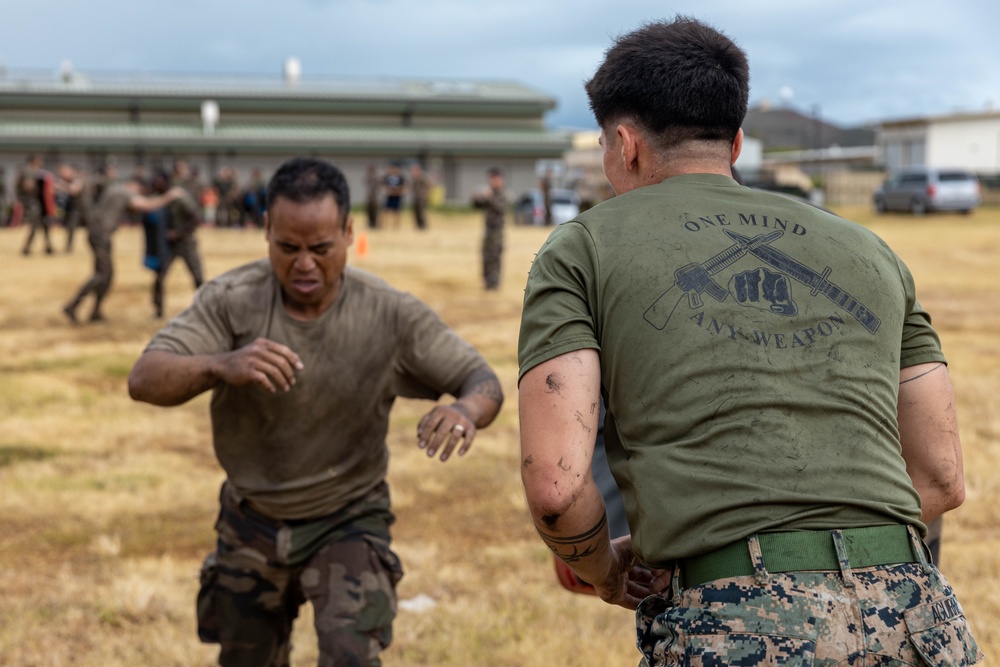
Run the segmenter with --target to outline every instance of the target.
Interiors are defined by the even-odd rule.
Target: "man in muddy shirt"
[[[637,638],[644,665],[709,664],[972,664],[982,658],[952,590],[920,542],[927,523],[963,502],[962,458],[950,380],[938,337],[916,298],[913,277],[889,247],[866,228],[788,198],[739,186],[730,170],[741,149],[749,86],[746,56],[728,37],[693,19],[648,24],[616,41],[586,88],[601,131],[604,172],[618,195],[554,230],[532,264],[526,287],[519,350],[522,477],[535,525],[544,542],[607,601],[637,610]],[[605,508],[590,472],[600,395],[607,404],[605,437],[610,465],[622,493],[631,535],[611,542]]]
[[[217,548],[206,560],[198,602],[199,634],[203,641],[221,643],[220,665],[287,665],[292,622],[306,599],[314,605],[321,664],[378,665],[380,651],[389,644],[401,566],[389,546],[389,526],[393,521],[385,479],[388,451],[385,443],[390,409],[396,396],[436,399],[445,392],[458,398],[453,404],[435,406],[418,424],[418,445],[444,461],[467,452],[478,429],[491,423],[503,400],[498,380],[479,354],[445,325],[426,305],[370,274],[344,265],[354,232],[347,183],[339,169],[321,160],[297,158],[281,166],[269,183],[266,223],[269,259],[243,265],[202,286],[191,305],[155,336],[129,376],[130,394],[136,399],[160,405],[176,405],[210,389],[214,448],[228,479],[222,486]]]

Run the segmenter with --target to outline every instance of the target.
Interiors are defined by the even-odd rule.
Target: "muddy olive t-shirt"
[[[237,492],[262,514],[283,519],[314,518],[332,513],[364,495],[385,478],[388,454],[385,442],[390,409],[396,396],[435,399],[444,393],[456,394],[469,374],[486,364],[477,352],[450,329],[425,304],[368,273],[347,266],[338,299],[316,320],[304,322],[290,318],[282,304],[281,288],[266,259],[230,271],[204,285],[196,294],[192,305],[168,323],[152,340],[147,348],[189,355],[222,353],[237,349],[263,337],[286,345],[298,354],[304,364],[291,391],[272,394],[257,386],[219,386],[212,392],[211,411],[214,446],[219,461]]]
[[[900,367],[945,360],[928,315],[918,305],[911,273],[883,241],[858,225],[789,198],[742,187],[728,177],[701,174],[680,176],[615,197],[556,229],[538,253],[528,276],[519,344],[520,374],[566,352],[587,348],[599,350],[602,386],[608,408],[605,435],[611,468],[621,488],[637,553],[647,565],[704,553],[755,532],[845,528],[895,523],[919,524],[920,506],[901,455],[896,415]]]

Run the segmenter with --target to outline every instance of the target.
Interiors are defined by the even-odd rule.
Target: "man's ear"
[[[348,215],[347,219],[344,225],[344,235],[347,241],[347,246],[349,247],[354,243],[353,215]]]
[[[629,172],[635,172],[638,168],[638,157],[640,150],[640,144],[644,139],[634,126],[622,123],[616,126],[615,130],[619,153],[619,157],[622,161],[622,166]]]
[[[733,142],[730,165],[735,164],[741,152],[743,143],[744,135],[743,128],[739,129]]]

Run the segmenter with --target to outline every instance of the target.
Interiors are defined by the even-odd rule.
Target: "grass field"
[[[193,602],[201,559],[213,546],[217,492],[222,476],[212,453],[206,395],[178,408],[162,409],[130,402],[125,385],[129,369],[158,325],[148,300],[152,275],[139,265],[140,235],[130,227],[115,236],[117,273],[104,324],[72,327],[59,310],[90,272],[90,258],[84,242],[73,255],[21,257],[24,229],[0,230],[0,659],[0,665],[15,667],[201,666],[214,664],[215,648],[196,642]],[[402,400],[394,410],[389,439],[392,456],[390,478],[398,520],[393,538],[408,574],[400,585],[401,600],[430,597],[434,608],[400,612],[386,665],[526,667],[559,664],[593,667],[636,664],[631,612],[561,591],[553,575],[550,557],[531,526],[519,481],[516,395],[516,340],[525,272],[548,230],[509,227],[502,290],[491,294],[480,289],[478,255],[482,222],[474,214],[432,215],[430,232],[368,233],[370,254],[350,260],[425,300],[485,355],[501,377],[508,400],[495,424],[480,434],[469,456],[444,464],[429,460],[415,447],[415,426],[428,404]],[[1000,260],[1000,208],[983,208],[971,216],[878,217],[860,208],[840,211],[881,234],[912,268],[923,304],[935,315],[956,387],[966,460],[966,505],[946,517],[942,568],[957,590],[984,651],[1000,656],[1000,393],[1000,286],[993,271]],[[200,236],[208,277],[266,253],[261,232],[205,229]],[[309,610],[305,608],[297,627],[293,665],[316,664]],[[176,313],[189,301],[193,290],[182,265],[168,279],[167,313]]]

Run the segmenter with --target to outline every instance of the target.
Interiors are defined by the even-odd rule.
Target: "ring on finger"
[[[451,430],[461,436],[465,434],[465,427],[460,424],[455,424],[452,428]]]

